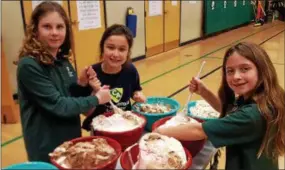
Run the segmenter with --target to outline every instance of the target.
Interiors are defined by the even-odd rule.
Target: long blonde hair
[[[70,21],[69,23],[68,17],[62,6],[55,2],[47,1],[40,3],[37,7],[36,7],[32,13],[31,19],[26,31],[26,36],[24,40],[23,45],[20,50],[19,56],[18,58],[26,57],[26,56],[30,55],[36,58],[40,63],[48,65],[53,64],[55,58],[47,51],[45,47],[37,38],[38,26],[40,19],[48,13],[51,12],[57,12],[63,19],[65,23],[66,27],[66,36],[64,41],[60,48],[62,54],[68,57],[70,56],[73,48],[73,36]]]
[[[229,57],[235,52],[249,60],[254,63],[257,68],[258,72],[258,79],[257,86],[251,94],[251,98],[255,101],[259,109],[266,121],[267,126],[265,135],[261,146],[258,153],[258,157],[264,152],[269,156],[275,159],[279,156],[284,154],[285,146],[285,98],[285,93],[283,88],[279,84],[276,71],[267,53],[259,46],[255,44],[247,42],[242,42],[232,47],[226,51],[223,62],[222,77],[222,82],[219,91],[219,96],[222,104],[222,112],[221,117],[223,117],[227,114],[235,99],[235,95],[228,85],[226,79],[226,63]]]

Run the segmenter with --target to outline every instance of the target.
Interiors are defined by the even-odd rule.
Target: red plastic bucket
[[[120,160],[121,166],[124,170],[128,170],[132,169],[132,167],[131,160],[130,160],[128,155],[128,151],[124,151],[121,156]],[[138,159],[139,149],[138,144],[131,146],[129,150],[132,160],[134,164],[136,163]],[[188,148],[184,148],[186,155],[187,161],[185,166],[185,170],[190,168],[192,164],[192,157],[190,153],[187,149]]]
[[[114,132],[98,130],[94,130],[93,127],[91,128],[94,136],[106,136],[114,139],[120,143],[122,147],[123,150],[139,141],[144,131],[144,128],[146,124],[146,120],[144,116],[136,113],[132,113],[143,119],[144,123],[143,121],[142,125],[134,129],[128,131],[120,132]],[[115,113],[112,112],[111,112],[104,113],[105,116],[108,117]]]
[[[204,145],[206,140],[204,138],[203,140],[191,141],[185,141],[179,140],[185,148],[187,148],[191,154],[193,158],[203,149]],[[173,117],[171,116],[170,116],[160,119],[153,124],[152,129],[153,131],[157,128],[165,123],[167,123],[165,122]],[[196,120],[200,122],[202,122],[204,121],[196,118],[193,118]]]
[[[87,136],[89,137],[84,137],[76,138],[70,141],[74,143],[74,144],[80,142],[86,142],[90,141],[90,142],[94,139],[101,138],[105,139],[111,147],[113,147],[116,153],[117,153],[115,157],[110,161],[105,163],[106,164],[102,164],[99,166],[93,168],[96,169],[101,169],[106,170],[115,169],[116,167],[117,161],[121,154],[122,150],[121,146],[118,142],[113,139],[107,137],[101,136]],[[51,163],[57,167],[57,168],[62,169],[67,169],[58,164],[52,157],[51,159]]]

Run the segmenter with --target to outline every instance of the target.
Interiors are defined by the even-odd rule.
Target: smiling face
[[[120,68],[127,60],[129,53],[129,47],[128,42],[125,36],[123,35],[113,35],[106,39],[105,43],[104,41],[103,57],[104,63],[111,68]]]
[[[258,72],[256,67],[253,62],[240,55],[236,52],[234,52],[228,59],[226,62],[226,80],[229,86],[234,92],[235,94],[246,97],[255,89],[258,81]]]
[[[66,33],[66,27],[65,23],[63,19],[58,12],[50,12],[45,15],[39,20],[38,29],[38,33],[37,33],[39,41],[40,41],[47,47],[49,51],[53,53],[58,51],[58,50],[63,43],[65,39]]]

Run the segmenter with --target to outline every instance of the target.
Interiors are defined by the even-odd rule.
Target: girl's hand
[[[144,103],[146,102],[146,98],[142,92],[140,91],[136,91],[134,94],[133,99],[135,102],[139,102]]]
[[[205,85],[203,83],[199,78],[193,77],[191,81],[190,82],[189,87],[189,91],[193,93],[195,93],[201,95],[206,89]]]
[[[158,133],[162,135],[166,135],[167,136],[165,132],[166,130],[166,128],[163,128],[159,127],[157,128],[152,132],[157,133]]]
[[[88,78],[87,73],[88,67],[86,67],[80,72],[77,82],[78,85],[83,86],[85,87],[88,83]]]
[[[110,91],[108,86],[104,86],[100,88],[99,91],[98,90],[95,96],[99,99],[98,100],[99,104],[104,104],[110,101],[111,99]]]
[[[93,70],[92,66],[87,67],[87,66],[80,72],[77,82],[78,84],[84,87],[87,86],[89,80],[92,79],[97,76],[95,71]]]
[[[91,67],[93,66],[89,66],[87,70],[87,75],[89,80],[91,80],[96,77],[97,77],[97,75],[93,68]]]
[[[96,77],[92,78],[94,79],[89,79],[89,85],[92,87],[93,91],[97,92],[97,90],[98,92],[101,87],[101,83],[100,80]]]

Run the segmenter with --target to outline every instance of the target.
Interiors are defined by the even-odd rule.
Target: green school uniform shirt
[[[29,161],[42,161],[49,162],[49,158],[48,154],[54,150],[58,146],[64,142],[81,136],[80,113],[86,112],[90,109],[98,105],[98,100],[96,96],[78,97],[79,98],[70,97],[69,86],[76,84],[77,79],[77,75],[67,58],[60,57],[55,61],[54,65],[45,65],[41,64],[34,58],[28,55],[27,57],[21,58],[18,65],[17,73],[18,89],[20,109],[20,113],[23,135]]]
[[[226,146],[226,170],[278,170],[278,163],[274,162],[263,153],[258,159],[257,156],[258,152],[263,140],[266,130],[266,122],[259,110],[257,106],[254,102],[250,100],[246,101],[242,98],[239,98],[237,102],[237,109],[229,114],[222,118],[205,122],[202,125],[204,131],[208,137],[208,138],[216,148]]]

